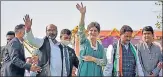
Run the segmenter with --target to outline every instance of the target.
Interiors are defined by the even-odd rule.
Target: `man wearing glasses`
[[[68,53],[70,54],[64,53],[62,52],[67,52],[64,50],[66,50],[65,46],[63,46],[60,42],[59,43],[56,39],[58,32],[57,26],[53,24],[50,24],[46,26],[46,36],[44,38],[40,38],[34,37],[33,33],[32,32],[31,25],[32,27],[32,19],[30,19],[29,15],[26,15],[24,19],[25,24],[25,28],[26,32],[25,33],[25,37],[24,37],[28,42],[30,44],[35,47],[39,49],[40,53],[38,56],[39,60],[38,58],[38,67],[39,65],[42,69],[43,70],[36,75],[37,76],[66,76],[71,77],[71,70],[72,66],[70,65],[74,64],[78,64],[76,63],[71,63],[75,60],[72,60],[72,59],[75,55]],[[69,49],[68,52],[70,52]],[[65,66],[66,68],[66,69],[64,68]],[[68,55],[70,56],[65,56]],[[66,44],[65,42],[64,44]]]

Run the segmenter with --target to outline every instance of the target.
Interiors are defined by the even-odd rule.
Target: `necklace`
[[[30,51],[30,50],[27,46],[27,45],[31,48],[35,50],[35,49],[39,49],[31,45],[26,41],[24,41],[23,44],[24,46],[31,55],[34,55],[32,51]]]

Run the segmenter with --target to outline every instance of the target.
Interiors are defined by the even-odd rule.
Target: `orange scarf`
[[[120,43],[120,48],[119,57],[120,55],[119,64],[119,70],[120,76],[123,76],[122,67],[122,45]]]

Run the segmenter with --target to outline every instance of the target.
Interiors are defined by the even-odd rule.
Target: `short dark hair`
[[[148,31],[152,32],[153,35],[154,33],[153,28],[150,26],[145,26],[142,30],[142,34],[144,31]]]
[[[71,35],[72,34],[70,30],[68,29],[62,29],[60,34],[60,38],[61,38],[63,34]]]
[[[120,35],[124,34],[126,32],[133,32],[132,28],[131,27],[127,25],[123,25],[121,29],[120,30]]]
[[[52,26],[56,27],[57,30],[57,26],[53,24],[48,24],[50,25],[46,26],[46,30],[47,32],[47,27],[51,25],[54,25]]]
[[[16,25],[15,30],[14,29],[15,33],[19,31],[18,30],[22,29],[25,25],[23,24],[18,24],[20,25]]]
[[[96,27],[99,33],[100,31],[100,24],[97,22],[92,22],[88,25],[87,30],[89,30],[93,27]]]
[[[9,35],[14,35],[15,37],[15,32],[13,31],[8,31],[6,35],[6,36]]]

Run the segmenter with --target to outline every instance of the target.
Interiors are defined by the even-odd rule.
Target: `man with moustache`
[[[120,40],[112,46],[113,45],[109,45],[109,46],[106,53],[107,53],[108,64],[105,66],[104,71],[104,76],[121,76],[128,77],[143,76],[144,74],[142,73],[142,69],[140,64],[137,52],[135,48],[131,42],[129,41],[131,40],[133,31],[131,27],[127,25],[124,25],[120,30]]]
[[[40,54],[37,56],[39,57],[38,66],[40,66],[42,69],[42,71],[36,75],[39,76],[70,76],[71,73],[69,73],[70,69],[66,70],[63,68],[69,63],[65,62],[68,60],[64,58],[68,58],[68,56],[63,56],[65,55],[64,52],[64,48],[61,43],[59,43],[56,39],[58,33],[57,26],[53,25],[55,24],[50,24],[46,26],[46,36],[43,38],[37,38],[33,36],[31,27],[32,23],[31,19],[30,19],[29,15],[26,15],[24,19],[26,28],[26,31],[25,38],[29,43],[30,44],[34,46],[40,50]]]

